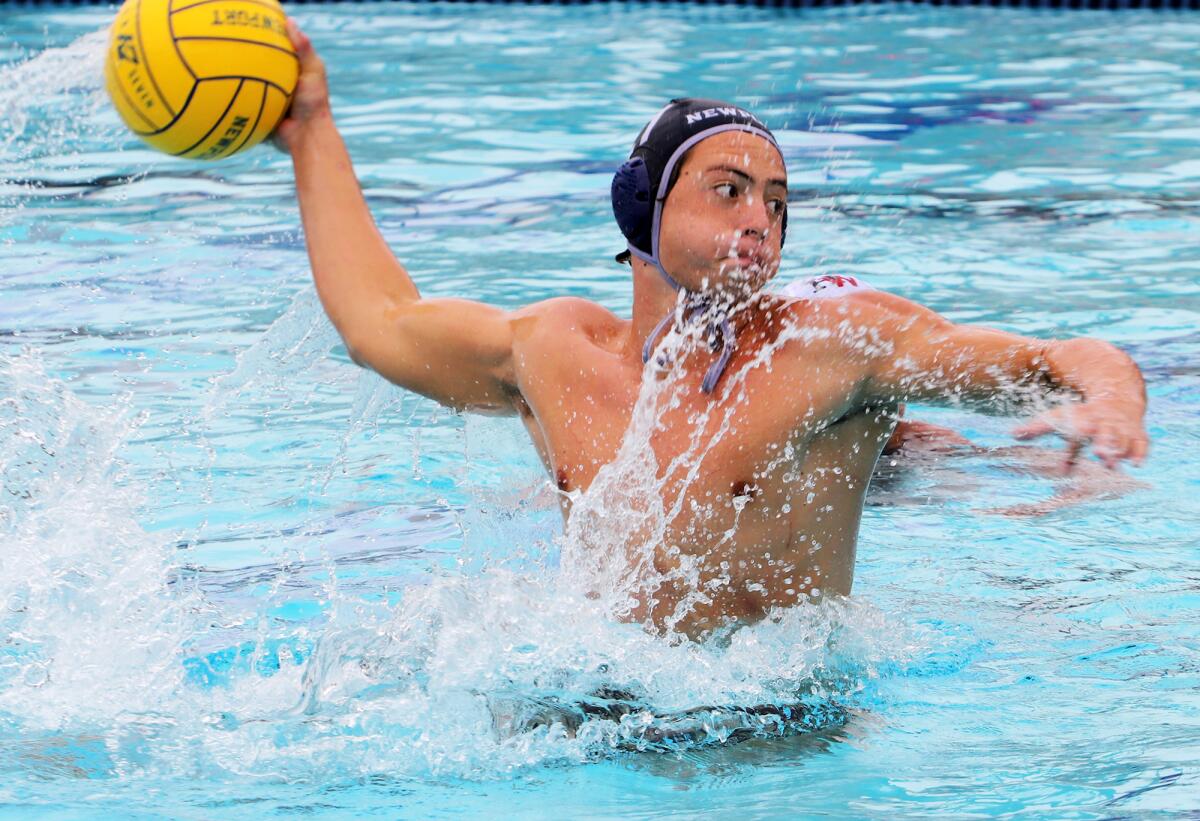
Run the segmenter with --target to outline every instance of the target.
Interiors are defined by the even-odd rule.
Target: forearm
[[[1060,405],[1013,431],[1019,439],[1033,439],[1054,432],[1070,441],[1066,463],[1070,467],[1082,447],[1089,444],[1096,455],[1110,468],[1126,459],[1140,464],[1150,445],[1144,426],[1147,393],[1138,365],[1113,345],[1093,339],[1046,341],[969,325],[956,325],[915,304],[891,295],[872,295],[860,298],[867,317],[874,310],[880,338],[897,340],[880,360],[866,384],[868,398],[879,404],[906,400],[963,403],[992,412],[1015,412],[1030,401],[1057,392],[1071,392],[1084,401]]]
[[[350,157],[332,118],[325,68],[308,37],[289,18],[286,29],[300,61],[300,72],[288,116],[276,129],[274,141],[292,157],[306,242],[317,291],[324,307],[355,362],[371,369],[390,381],[456,408],[482,408],[511,411],[516,389],[513,352],[513,330],[508,312],[467,300],[421,299],[417,289],[378,231],[354,173]]]
[[[308,121],[291,139],[291,151],[307,248],[317,292],[329,317],[354,355],[355,348],[370,341],[357,338],[368,329],[385,327],[387,323],[379,320],[400,306],[419,298],[418,290],[385,241],[376,226],[356,178],[347,149],[328,113]]]
[[[1146,404],[1145,384],[1139,369],[1130,357],[1111,344],[1095,339],[1082,338],[1050,342],[1043,349],[1039,366],[1053,383],[1077,394],[1086,402],[1101,402],[1125,405],[1144,411]]]

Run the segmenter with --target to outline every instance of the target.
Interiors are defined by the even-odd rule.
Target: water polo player
[[[1067,439],[1069,459],[1086,445],[1108,467],[1145,457],[1145,391],[1138,367],[1113,345],[1090,339],[1051,341],[952,323],[927,309],[848,277],[820,277],[772,294],[762,289],[777,271],[788,225],[784,158],[766,125],[739,107],[711,101],[673,100],[646,125],[613,184],[613,204],[632,264],[633,315],[626,319],[582,298],[554,298],[511,312],[464,299],[424,299],[373,223],[330,110],[323,66],[306,38],[290,25],[302,70],[290,115],[276,139],[292,156],[309,256],[319,297],[356,363],[452,408],[519,414],[568,509],[613,461],[648,400],[653,411],[643,452],[651,457],[664,517],[651,559],[638,572],[652,579],[622,616],[696,636],[731,619],[752,619],[818,595],[850,593],[858,527],[868,481],[902,402],[964,403],[996,413],[1054,393],[1072,399],[1016,430],[1023,439],[1055,432]]]

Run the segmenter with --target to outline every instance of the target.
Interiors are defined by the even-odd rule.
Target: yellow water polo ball
[[[286,16],[277,0],[125,0],[113,24],[105,64],[106,88],[122,120],[139,137],[156,149],[183,158],[209,160],[224,158],[259,143],[272,132],[285,113],[298,78],[298,59],[285,31]]]

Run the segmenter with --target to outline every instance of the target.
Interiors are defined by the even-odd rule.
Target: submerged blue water
[[[1053,455],[1009,447],[1012,421],[921,407],[910,413],[956,427],[993,453],[890,464],[864,515],[854,601],[795,611],[734,635],[727,646],[672,645],[595,617],[556,585],[561,522],[543,475],[515,422],[455,416],[352,367],[313,298],[287,159],[265,147],[213,166],[175,161],[145,149],[123,132],[98,86],[105,9],[7,10],[0,22],[0,644],[0,817],[573,817],[943,817],[1028,815],[1062,818],[1190,817],[1200,806],[1200,555],[1200,422],[1200,283],[1200,19],[1176,15],[905,9],[797,13],[702,7],[467,8],[399,5],[302,9],[297,15],[330,66],[336,112],[378,221],[426,294],[472,296],[507,308],[564,293],[627,312],[631,294],[607,200],[609,178],[641,124],[671,95],[732,97],[776,126],[790,165],[791,225],[782,278],[850,270],[952,317],[1039,336],[1095,335],[1123,346],[1147,373],[1153,451],[1149,463],[1120,482],[1092,467],[1073,484],[1089,498],[1040,517],[998,515],[994,509],[1039,503],[1065,487],[1037,471]],[[573,735],[551,727],[505,733],[497,715],[578,702],[605,686],[635,690],[641,712],[622,722],[593,717]],[[826,712],[811,731],[730,742],[727,722],[792,697]],[[692,732],[675,743],[653,743],[647,727],[683,717]]]

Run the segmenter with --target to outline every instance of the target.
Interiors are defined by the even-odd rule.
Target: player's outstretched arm
[[[324,67],[308,39],[290,20],[287,27],[300,59],[300,76],[289,113],[275,134],[276,143],[292,156],[306,242],[316,287],[324,307],[356,363],[372,369],[389,380],[454,407],[509,411],[515,394],[512,356],[513,324],[519,317],[490,306],[465,300],[423,299],[402,264],[396,259],[377,228],[363,196],[346,148],[331,115]]]
[[[955,324],[931,311],[899,297],[877,293],[859,299],[859,309],[879,333],[868,392],[873,399],[891,401],[962,402],[987,411],[1006,412],[1029,406],[1032,401],[1058,392],[1077,400],[1054,409],[1013,431],[1018,438],[1030,439],[1054,432],[1068,441],[1068,465],[1087,444],[1105,465],[1113,468],[1123,460],[1141,463],[1149,448],[1144,423],[1146,396],[1144,383],[1137,365],[1114,345],[1095,339],[1051,340],[1035,339],[981,327]]]

